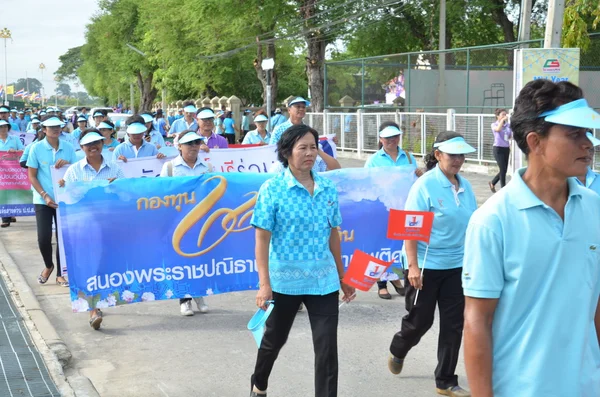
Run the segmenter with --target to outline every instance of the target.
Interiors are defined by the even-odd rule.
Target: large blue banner
[[[75,183],[67,186],[60,196],[59,211],[70,283],[73,311],[81,311],[137,302],[201,296],[237,291],[256,289],[258,280],[254,252],[254,230],[249,224],[259,187],[273,174],[223,173],[195,177],[122,179],[109,184],[105,181]],[[385,260],[400,256],[401,242],[386,239],[388,213],[390,208],[402,209],[409,189],[415,179],[414,169],[393,168],[345,169],[321,174],[335,182],[338,189],[343,222],[339,231],[342,242],[343,261],[347,266],[355,249],[359,249]]]

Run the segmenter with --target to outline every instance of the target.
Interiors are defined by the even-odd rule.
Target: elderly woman
[[[269,376],[279,352],[286,341],[300,304],[304,303],[311,322],[315,355],[315,396],[320,397],[337,397],[338,364],[337,351],[338,303],[340,286],[344,294],[343,298],[346,302],[353,298],[355,289],[340,282],[344,275],[339,235],[337,229],[341,222],[336,186],[331,181],[311,171],[316,160],[318,151],[318,133],[307,125],[296,125],[289,128],[278,143],[278,157],[285,170],[264,183],[260,189],[251,222],[256,229],[256,256],[260,288],[256,298],[256,305],[264,309],[270,300],[274,301],[274,308],[266,323],[266,330],[259,349],[254,372],[251,378],[251,396],[266,395]]]
[[[182,131],[178,136],[178,139],[180,155],[174,159],[165,163],[161,171],[160,177],[194,176],[198,176],[212,171],[212,165],[203,161],[199,155],[200,150],[208,152],[209,148],[203,143],[203,138],[193,130]],[[194,316],[191,303],[192,298],[184,298],[180,300],[180,311],[182,316]],[[202,297],[194,298],[198,309],[202,313],[207,313],[209,309]]]
[[[413,155],[400,147],[400,138],[403,133],[398,124],[390,121],[382,123],[379,128],[379,150],[370,157],[366,162],[364,168],[385,167],[401,167],[414,169],[417,176],[421,176],[424,172],[418,168],[417,162]],[[402,285],[398,275],[392,271],[383,273],[378,283],[378,296],[382,299],[388,300],[393,298],[387,289],[387,283],[389,280],[397,293],[401,296],[405,296],[405,286]]]
[[[55,268],[52,258],[53,249],[52,244],[52,226],[56,221],[56,210],[58,206],[54,199],[54,189],[51,177],[51,167],[60,168],[76,161],[75,149],[70,143],[59,139],[63,124],[62,120],[54,116],[45,116],[42,122],[42,128],[45,134],[45,139],[33,145],[27,159],[28,174],[33,190],[33,200],[36,217],[38,241],[39,248],[44,261],[45,268],[37,278],[38,284],[45,284]],[[57,272],[56,283],[61,286],[68,287],[68,282],[62,275],[59,252],[56,250]],[[58,232],[55,237],[58,239]]]
[[[62,186],[68,183],[80,181],[107,180],[111,182],[116,179],[125,177],[119,166],[102,155],[103,146],[106,139],[100,133],[97,129],[91,128],[83,131],[79,142],[85,154],[85,158],[71,165],[67,170],[61,183]],[[102,322],[102,313],[99,309],[93,308],[90,312],[90,317],[89,324],[94,330],[98,330]],[[100,126],[105,123],[101,121]]]
[[[406,356],[432,326],[437,305],[439,309],[440,325],[437,356],[438,363],[435,373],[436,390],[438,394],[454,397],[467,397],[471,394],[460,387],[455,373],[462,339],[464,302],[461,280],[465,233],[470,217],[477,208],[476,199],[470,184],[459,172],[465,160],[465,154],[475,152],[474,148],[467,144],[463,137],[455,132],[447,131],[439,134],[434,142],[432,150],[425,158],[427,172],[411,186],[404,210],[434,212],[434,220],[429,244],[412,240],[405,241],[403,249],[404,262],[408,264],[405,277],[410,283],[406,289],[406,307],[408,314],[403,317],[400,331],[395,334],[391,343],[388,366],[393,375],[401,373]]]
[[[0,151],[9,152],[15,152],[23,149],[23,145],[21,141],[18,136],[9,135],[9,131],[11,130],[11,123],[5,120],[0,120]],[[12,219],[12,217],[2,217],[2,222],[0,227],[4,228],[9,227]]]

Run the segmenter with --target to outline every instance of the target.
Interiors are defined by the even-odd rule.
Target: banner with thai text
[[[27,169],[20,166],[19,160],[22,154],[21,150],[16,152],[0,152],[0,216],[5,217],[28,216],[35,215],[32,202],[33,198],[29,181]]]
[[[105,181],[69,183],[59,194],[59,212],[66,259],[68,263],[72,305],[74,312],[137,302],[199,296],[256,289],[258,280],[254,252],[254,230],[249,224],[258,191],[262,183],[274,174],[237,172],[208,174],[196,177],[121,179],[109,184]],[[392,167],[369,169],[358,168],[338,170],[321,174],[336,183],[343,220],[340,232],[344,265],[348,265],[355,250],[360,249],[384,261],[398,256],[403,242],[386,239],[388,214],[391,208],[402,209],[409,189],[416,178],[413,168]]]

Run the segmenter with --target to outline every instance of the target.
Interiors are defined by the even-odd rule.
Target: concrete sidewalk
[[[19,218],[19,222],[0,232],[0,238],[28,285],[20,288],[29,289],[49,322],[38,321],[47,332],[44,338],[56,347],[55,352],[63,356],[64,374],[77,395],[94,395],[95,389],[102,397],[155,396],[159,397],[216,396],[223,397],[246,396],[256,355],[256,346],[251,335],[246,329],[247,322],[255,311],[254,292],[234,293],[208,297],[211,313],[185,317],[180,316],[178,301],[154,302],[117,307],[105,310],[105,318],[100,331],[93,331],[88,324],[88,315],[71,313],[68,289],[56,286],[53,275],[45,286],[37,284],[36,279],[44,265],[37,247],[34,218]],[[436,396],[433,372],[437,363],[438,321],[408,356],[402,376],[393,376],[388,372],[386,363],[390,339],[398,330],[405,311],[403,298],[396,296],[390,301],[382,301],[373,290],[358,293],[356,301],[342,307],[340,315],[339,336],[340,374],[338,395],[347,397],[390,395],[398,394],[407,397]],[[291,397],[313,395],[313,355],[310,328],[306,312],[300,312],[297,318],[287,344],[282,351],[273,371],[269,387],[269,395]],[[481,202],[491,195],[487,186],[490,176],[465,173],[465,177],[471,181]],[[461,385],[467,386],[462,356],[457,371]],[[363,165],[358,160],[342,160],[344,167]],[[0,261],[5,265],[6,253],[0,243]],[[98,244],[97,240],[90,237],[89,244]],[[93,388],[85,379],[91,379]]]

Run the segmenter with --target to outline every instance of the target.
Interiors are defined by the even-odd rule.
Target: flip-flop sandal
[[[56,281],[57,285],[64,287],[69,287],[69,282],[67,281],[59,281],[57,277]]]
[[[50,271],[48,277],[44,277],[43,274],[44,271],[41,272],[37,279],[38,283],[41,284],[45,284],[48,280],[50,276],[54,270],[54,266],[53,266]]]
[[[89,323],[91,327],[95,330],[97,330],[99,329],[103,319],[102,314],[103,313],[99,310],[97,310],[97,314],[91,318],[90,317]]]

